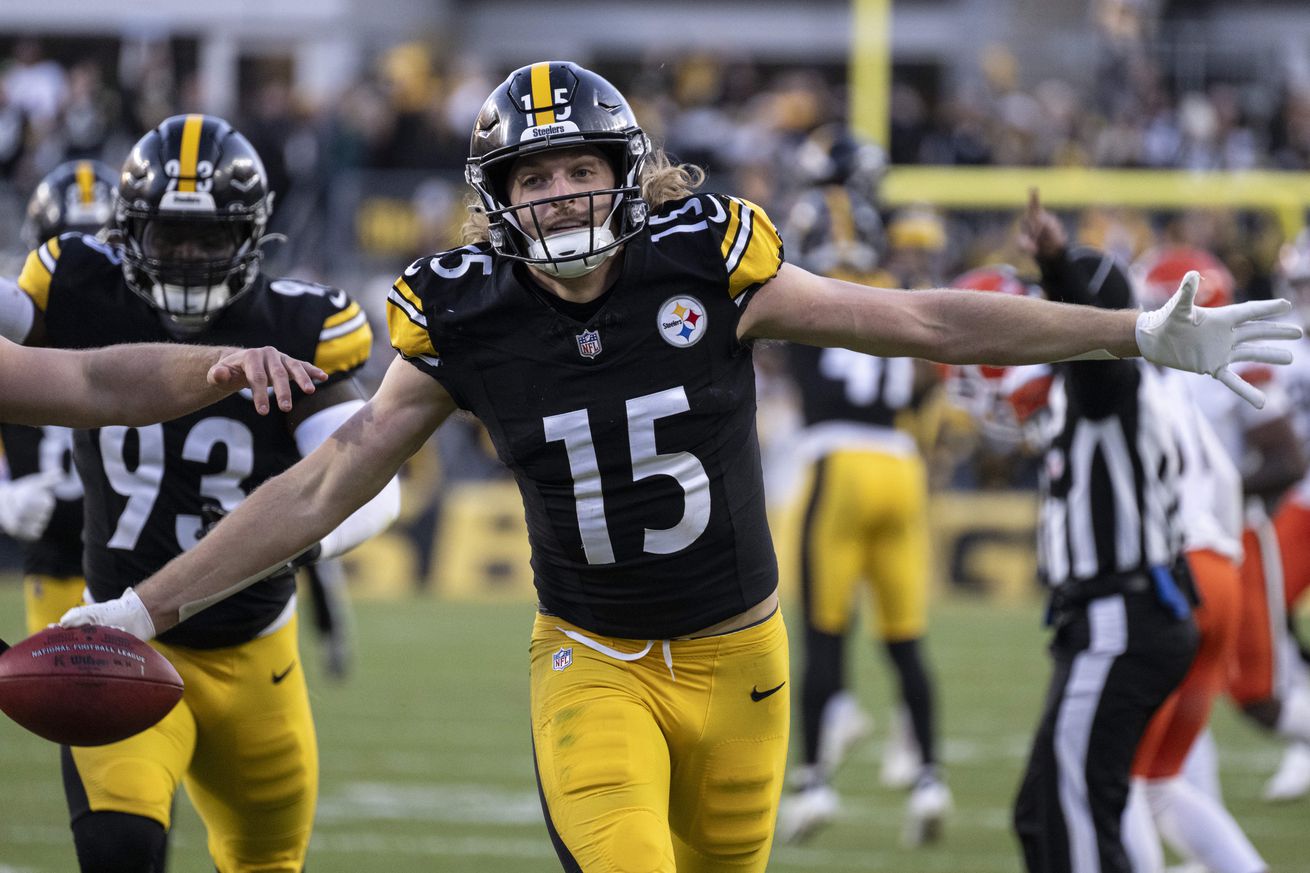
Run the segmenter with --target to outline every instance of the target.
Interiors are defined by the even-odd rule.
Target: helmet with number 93
[[[58,165],[42,179],[28,201],[21,237],[26,248],[34,249],[46,240],[67,232],[76,232],[95,235],[113,219],[117,177],[113,170],[103,162],[92,160],[73,160]]]
[[[528,263],[554,276],[571,279],[595,269],[645,226],[648,209],[640,194],[641,170],[652,147],[624,97],[612,84],[597,74],[570,62],[543,62],[516,69],[485,101],[474,124],[465,178],[476,191],[487,214],[489,242],[500,255]],[[517,159],[550,150],[584,146],[596,148],[614,169],[616,187],[540,199],[514,206],[509,201],[508,182],[511,169]],[[574,200],[587,197],[591,215],[604,210],[605,218],[593,226],[545,235],[533,207],[560,200]]]
[[[257,275],[273,200],[262,161],[249,141],[220,117],[192,114],[170,117],[138,141],[123,164],[115,213],[123,244],[123,269],[129,287],[159,310],[170,332],[191,336],[207,328],[218,314],[250,289]]]
[[[1206,250],[1191,246],[1169,245],[1151,249],[1138,258],[1131,269],[1138,303],[1145,309],[1155,309],[1165,304],[1178,289],[1186,273],[1195,269],[1202,279],[1196,291],[1195,304],[1208,307],[1226,305],[1235,301],[1236,279],[1220,259]]]

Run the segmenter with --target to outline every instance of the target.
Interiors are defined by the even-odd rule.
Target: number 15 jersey
[[[391,342],[404,357],[433,378],[486,425],[500,457],[516,475],[526,510],[535,582],[543,610],[601,635],[662,640],[690,633],[740,613],[769,595],[777,585],[776,563],[767,527],[755,415],[754,373],[750,346],[737,340],[738,320],[757,288],[776,274],[782,263],[782,243],[764,211],[745,201],[716,195],[698,195],[668,204],[652,215],[644,231],[625,244],[620,271],[602,306],[583,323],[552,307],[520,263],[495,256],[485,242],[415,261],[394,284],[388,307]]]

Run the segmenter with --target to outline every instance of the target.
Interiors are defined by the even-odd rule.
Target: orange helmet
[[[1133,266],[1132,271],[1138,302],[1145,309],[1155,309],[1167,302],[1177,290],[1187,272],[1194,270],[1200,274],[1201,280],[1194,303],[1201,306],[1218,306],[1232,303],[1235,297],[1236,283],[1232,273],[1217,257],[1206,250],[1190,246],[1171,245],[1154,248],[1143,254]]]

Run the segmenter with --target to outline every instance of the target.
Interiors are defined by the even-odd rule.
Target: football
[[[17,723],[45,739],[62,744],[80,746],[102,745],[125,739],[155,724],[171,710],[183,694],[183,681],[171,663],[147,643],[121,630],[95,625],[70,628],[51,626],[14,645],[0,656],[0,709]]]

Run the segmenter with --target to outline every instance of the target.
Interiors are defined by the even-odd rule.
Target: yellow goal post
[[[894,208],[919,203],[955,210],[999,210],[1024,208],[1029,187],[1037,187],[1046,206],[1066,209],[1099,206],[1150,209],[1233,209],[1263,211],[1274,214],[1285,239],[1290,240],[1302,229],[1310,202],[1310,173],[1270,171],[1185,171],[1051,167],[1000,167],[895,165],[890,166],[879,193],[884,206]],[[855,130],[887,149],[889,143],[889,109],[892,63],[892,0],[852,0],[848,91],[850,123]]]

